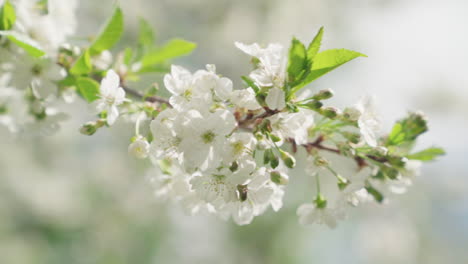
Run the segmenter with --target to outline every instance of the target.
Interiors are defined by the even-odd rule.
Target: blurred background
[[[112,130],[102,129],[93,137],[82,136],[77,129],[91,117],[82,101],[65,107],[73,118],[64,123],[61,130],[53,137],[13,137],[2,127],[0,133],[0,263],[10,264],[35,263],[98,263],[102,264],[145,263],[349,263],[468,263],[468,142],[464,137],[468,135],[468,15],[468,1],[464,0],[248,0],[133,0],[121,2],[125,15],[127,28],[124,44],[135,43],[139,15],[145,17],[156,28],[158,41],[162,43],[170,38],[181,37],[198,43],[198,47],[192,56],[180,59],[176,62],[193,70],[201,68],[208,63],[216,63],[218,72],[232,79],[240,87],[239,76],[247,74],[250,68],[247,57],[234,47],[234,41],[269,43],[278,42],[287,47],[293,35],[306,42],[310,41],[320,27],[325,25],[324,48],[348,48],[367,54],[368,58],[354,61],[315,82],[309,89],[333,89],[337,95],[329,104],[339,106],[352,105],[364,94],[374,94],[387,132],[395,120],[404,116],[408,110],[422,110],[427,114],[431,131],[420,138],[419,147],[437,145],[444,147],[448,154],[437,161],[424,166],[422,173],[408,193],[395,197],[388,205],[368,205],[355,210],[334,231],[319,225],[303,227],[298,224],[295,211],[299,203],[310,200],[310,188],[305,184],[312,180],[301,171],[302,163],[291,175],[283,209],[278,213],[269,212],[255,219],[252,225],[240,227],[212,216],[187,216],[174,204],[155,200],[147,180],[147,172],[151,165],[128,156],[127,147],[133,128],[121,121]],[[112,14],[112,0],[81,0],[78,12],[79,36],[90,36]],[[159,81],[162,76],[152,76],[149,81]]]

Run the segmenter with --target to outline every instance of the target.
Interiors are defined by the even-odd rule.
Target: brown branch
[[[147,97],[145,96],[140,92],[130,88],[127,86],[123,84],[121,84],[122,88],[124,89],[126,93],[132,96],[141,100],[143,100],[154,103],[156,102],[161,104],[165,104],[170,107],[172,107],[168,100],[161,97],[155,96],[149,96]]]

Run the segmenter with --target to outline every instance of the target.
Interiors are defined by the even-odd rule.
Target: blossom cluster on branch
[[[410,185],[422,162],[431,160],[444,153],[442,149],[433,147],[415,152],[413,147],[417,137],[428,130],[426,118],[419,112],[412,113],[397,122],[388,134],[382,133],[378,116],[371,97],[364,97],[356,104],[343,109],[325,105],[325,101],[335,95],[331,90],[313,91],[304,88],[315,80],[345,63],[366,55],[346,49],[320,50],[323,33],[322,27],[308,46],[294,38],[288,52],[279,44],[266,45],[235,43],[236,47],[251,60],[253,68],[247,76],[242,76],[243,87],[217,73],[214,64],[193,72],[183,67],[169,64],[170,59],[188,54],[197,46],[193,43],[180,39],[173,39],[163,45],[155,45],[152,30],[145,20],[141,19],[138,43],[114,54],[110,52],[123,33],[123,12],[118,6],[108,22],[87,46],[75,46],[65,41],[74,33],[76,22],[74,17],[75,1],[58,1],[13,0],[3,2],[0,12],[0,122],[13,132],[38,131],[52,135],[66,115],[54,106],[60,101],[71,102],[78,98],[87,101],[95,110],[96,118],[80,127],[81,134],[92,135],[104,127],[110,127],[122,118],[135,124],[135,133],[128,148],[129,153],[138,158],[151,160],[155,167],[149,178],[159,199],[176,201],[189,213],[211,213],[226,219],[231,218],[239,225],[247,224],[270,208],[277,212],[282,206],[290,171],[296,164],[297,153],[306,153],[306,174],[314,178],[315,185],[306,196],[311,198],[296,210],[302,224],[319,223],[333,227],[344,217],[346,209],[368,202],[384,202],[389,193],[401,193]],[[149,73],[166,73],[163,78],[164,88],[171,95],[166,99],[156,84],[143,91],[133,89],[128,85],[128,81],[138,81],[140,76]],[[341,171],[325,156],[327,152],[349,159],[356,164],[356,170]],[[333,177],[338,195],[332,199],[320,188],[323,177]]]

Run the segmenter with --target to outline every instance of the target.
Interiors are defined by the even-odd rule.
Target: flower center
[[[233,154],[237,156],[238,155],[242,154],[243,151],[245,147],[244,146],[242,142],[240,141],[238,141],[232,144],[233,150]]]
[[[214,141],[214,140],[216,136],[217,135],[212,132],[212,131],[208,131],[206,132],[201,136],[204,143],[208,144]]]
[[[106,104],[111,105],[113,105],[115,101],[115,98],[112,96],[106,96],[105,99]]]

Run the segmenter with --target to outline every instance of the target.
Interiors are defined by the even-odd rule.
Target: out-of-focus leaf
[[[90,73],[92,70],[92,65],[89,50],[86,50],[77,60],[74,64],[70,70],[71,73],[75,75],[84,75]]]
[[[99,83],[94,80],[90,78],[84,77],[78,77],[76,81],[76,85],[78,88],[79,93],[81,94],[86,101],[91,102],[99,98],[98,96],[100,87]]]
[[[0,9],[0,30],[10,30],[13,26],[16,20],[16,15],[15,10],[13,6],[10,2],[11,1],[7,0],[4,4]]]
[[[408,155],[407,158],[409,159],[425,161],[430,161],[441,155],[445,155],[445,151],[442,148],[433,147]]]
[[[27,38],[24,36],[11,31],[1,31],[0,34],[5,36],[13,43],[24,50],[30,55],[33,57],[38,58],[43,56],[46,54],[39,46],[39,45],[32,40]]]
[[[142,68],[146,68],[146,67],[161,63],[173,58],[189,54],[196,48],[196,44],[182,39],[172,39],[162,47],[152,51],[146,54],[142,59]]]
[[[153,30],[151,26],[145,19],[141,18],[140,17],[139,26],[139,31],[138,44],[144,47],[149,47],[153,45],[155,41],[154,31]]]
[[[112,17],[109,20],[106,25],[101,31],[91,45],[89,49],[90,51],[90,55],[95,55],[100,53],[105,50],[112,48],[120,39],[122,35],[124,27],[123,15],[122,10],[118,7],[116,7]]]

